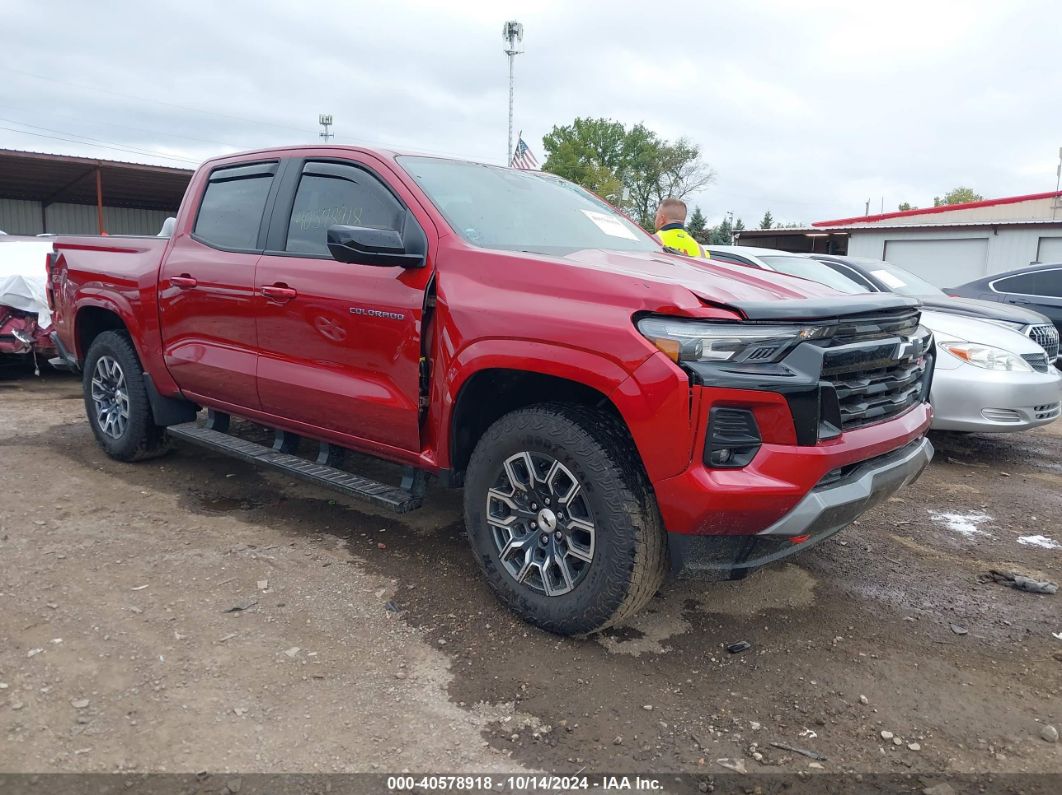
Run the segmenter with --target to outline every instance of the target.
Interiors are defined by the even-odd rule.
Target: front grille
[[[1053,325],[1042,324],[1029,327],[1027,331],[1028,337],[1045,349],[1049,361],[1054,361],[1059,355],[1060,339],[1058,329]]]
[[[918,312],[910,311],[897,315],[848,319],[841,322],[832,336],[832,346],[836,347],[857,342],[864,342],[891,337],[912,335],[917,329],[919,322]]]
[[[836,392],[841,413],[842,431],[879,422],[902,413],[914,405],[924,400],[923,390],[925,381],[926,363],[924,358],[917,361],[905,360],[894,365],[842,376],[829,377]]]
[[[833,338],[831,348],[825,352],[821,377],[833,387],[838,401],[842,432],[883,421],[903,413],[915,405],[926,400],[927,372],[932,360],[918,339],[901,342],[898,355],[897,338],[908,340],[918,327],[918,315],[913,312],[887,318],[871,318],[846,323]]]
[[[1050,368],[1050,362],[1047,353],[1038,353],[1036,354],[1025,354],[1021,356],[1036,372],[1047,373]]]

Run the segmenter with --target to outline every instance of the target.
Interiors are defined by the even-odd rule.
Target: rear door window
[[[200,206],[194,229],[194,237],[215,248],[252,251],[257,249],[264,210],[277,167],[276,162],[221,168],[212,172]]]
[[[401,231],[405,208],[381,181],[364,169],[344,164],[311,162],[305,164],[296,193],[289,223],[285,250],[293,253],[329,256],[327,245],[327,229],[335,224]]]
[[[1052,269],[1026,273],[995,280],[992,287],[996,292],[1036,296],[1044,296],[1062,298],[1062,269]]]

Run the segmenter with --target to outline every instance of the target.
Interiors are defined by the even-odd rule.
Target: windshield
[[[946,296],[943,290],[931,284],[920,277],[903,268],[886,261],[868,263],[862,263],[872,277],[883,284],[892,292],[911,297],[928,296]]]
[[[817,282],[842,292],[851,294],[868,292],[866,287],[836,271],[827,265],[810,258],[791,256],[766,255],[758,257],[774,270],[791,275]]]
[[[656,241],[601,200],[579,187],[551,174],[517,170],[474,163],[424,157],[398,157],[399,162],[425,192],[455,231],[471,244],[486,248],[560,255],[586,249],[657,252],[662,249]]]

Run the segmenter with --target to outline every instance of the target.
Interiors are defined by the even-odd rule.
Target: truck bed
[[[170,239],[152,236],[58,236],[53,240],[54,252],[49,271],[49,291],[53,307],[53,324],[64,349],[76,356],[83,356],[73,318],[75,305],[110,311],[120,317],[144,353],[144,345],[150,352],[158,348],[157,301],[157,275]],[[145,368],[165,379],[164,367],[145,356]]]
[[[54,250],[65,258],[67,270],[71,273],[103,275],[107,281],[131,279],[139,281],[142,276],[149,276],[152,284],[169,239],[153,236],[59,236],[54,239]]]

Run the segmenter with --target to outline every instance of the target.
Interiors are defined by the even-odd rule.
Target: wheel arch
[[[461,480],[477,442],[492,424],[506,414],[519,409],[546,403],[568,403],[596,408],[613,416],[626,428],[626,423],[618,407],[604,392],[579,380],[538,371],[513,367],[487,367],[474,372],[462,384],[454,401],[449,423],[449,446],[450,468],[457,480]]]
[[[74,321],[74,333],[75,355],[80,363],[84,363],[93,341],[104,331],[121,331],[129,334],[135,348],[137,347],[135,335],[121,312],[113,305],[101,303],[92,303],[79,306]]]

